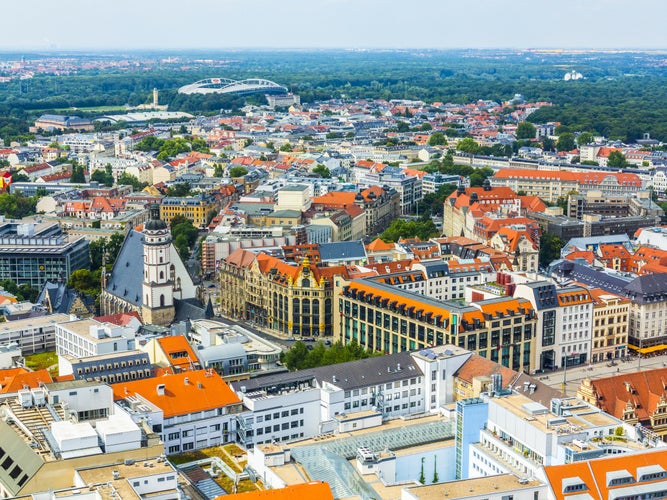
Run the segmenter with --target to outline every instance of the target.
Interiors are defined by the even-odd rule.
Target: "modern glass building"
[[[25,223],[7,222],[0,225],[0,281],[7,279],[11,280],[18,284],[28,284],[35,288],[40,288],[45,282],[50,281],[54,282],[61,277],[67,281],[72,272],[79,269],[90,268],[89,243],[82,237],[68,237],[56,223]]]

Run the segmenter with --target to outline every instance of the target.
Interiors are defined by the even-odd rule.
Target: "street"
[[[592,379],[601,378],[628,373],[634,373],[640,370],[643,371],[651,369],[662,368],[667,365],[667,355],[659,355],[661,356],[642,357],[640,367],[638,357],[634,357],[629,361],[614,360],[614,366],[610,366],[608,361],[600,362],[592,365],[581,365],[567,368],[565,375],[566,382],[565,393],[570,396],[574,396],[582,380],[587,377]],[[563,390],[564,370],[560,369],[557,371],[534,375],[535,378],[552,387]]]

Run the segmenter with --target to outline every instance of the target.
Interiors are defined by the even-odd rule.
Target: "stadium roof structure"
[[[287,94],[289,89],[269,80],[261,79],[247,79],[238,81],[224,78],[208,78],[180,87],[178,91],[179,94],[253,94],[257,93],[268,94]]]

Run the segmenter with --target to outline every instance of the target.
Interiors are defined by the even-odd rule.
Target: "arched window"
[[[162,271],[160,271],[159,276],[160,280],[163,280],[164,278],[164,272]]]
[[[165,298],[164,294],[161,294],[160,297],[160,307],[164,307],[165,305]]]
[[[172,282],[175,281],[175,268],[174,264],[171,264],[169,269],[170,275],[170,279]]]
[[[310,280],[306,278],[305,277],[302,281],[302,287],[307,288],[311,287],[310,286]]]

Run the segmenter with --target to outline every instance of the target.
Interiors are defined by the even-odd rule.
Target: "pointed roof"
[[[385,242],[378,237],[366,246],[366,249],[370,252],[379,252],[390,251],[395,248],[395,243],[389,243]]]

